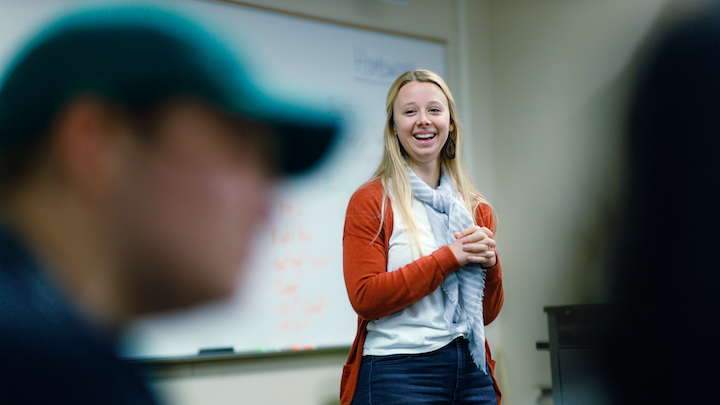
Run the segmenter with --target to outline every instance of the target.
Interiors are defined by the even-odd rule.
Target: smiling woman
[[[389,89],[386,103],[387,119],[384,134],[384,151],[381,163],[372,179],[355,192],[348,205],[343,240],[344,275],[351,304],[359,316],[358,333],[343,373],[341,399],[343,405],[376,403],[413,404],[420,402],[478,404],[499,404],[500,394],[494,375],[494,364],[484,337],[484,327],[498,316],[504,299],[500,264],[495,250],[493,209],[473,187],[461,161],[462,133],[451,93],[444,81],[435,73],[425,70],[414,70],[402,74]]]

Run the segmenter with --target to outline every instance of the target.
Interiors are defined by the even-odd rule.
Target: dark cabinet
[[[591,305],[554,306],[544,308],[548,318],[548,328],[549,340],[547,346],[549,350],[551,363],[554,405],[602,405],[609,404],[607,388],[602,377],[602,353],[600,349],[602,338],[607,330],[610,313],[610,306],[597,304]]]

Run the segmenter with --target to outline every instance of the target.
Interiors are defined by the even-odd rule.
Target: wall
[[[169,363],[153,367],[149,372],[155,379],[152,386],[169,405],[244,404],[291,404],[334,405],[339,403],[339,386],[341,369],[347,357],[345,349],[319,352],[301,352],[296,354],[271,356],[267,355],[239,360],[232,358],[186,363]]]

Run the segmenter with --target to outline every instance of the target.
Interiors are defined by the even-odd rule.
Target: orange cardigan
[[[356,389],[368,322],[389,315],[414,303],[436,290],[441,284],[445,276],[457,270],[461,267],[448,245],[395,271],[387,272],[387,260],[388,242],[393,230],[393,213],[388,200],[383,226],[379,233],[382,198],[382,186],[380,180],[374,180],[360,187],[351,198],[346,215],[343,240],[343,264],[345,281],[351,304],[359,316],[357,333],[346,364],[343,369],[341,387],[341,405],[350,405]],[[496,318],[504,302],[501,265],[498,259],[496,266],[487,269],[483,305],[484,324],[488,324]],[[491,207],[481,204],[476,211],[476,223],[495,232],[495,225]],[[501,394],[494,373],[495,362],[492,357],[486,340],[486,354],[499,405]]]

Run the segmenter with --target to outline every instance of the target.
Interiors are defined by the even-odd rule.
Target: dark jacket
[[[116,356],[113,339],[84,321],[71,308],[68,302],[43,273],[29,252],[7,228],[0,223],[0,404],[127,404],[139,405],[156,403],[153,397],[129,364],[123,362]]]

